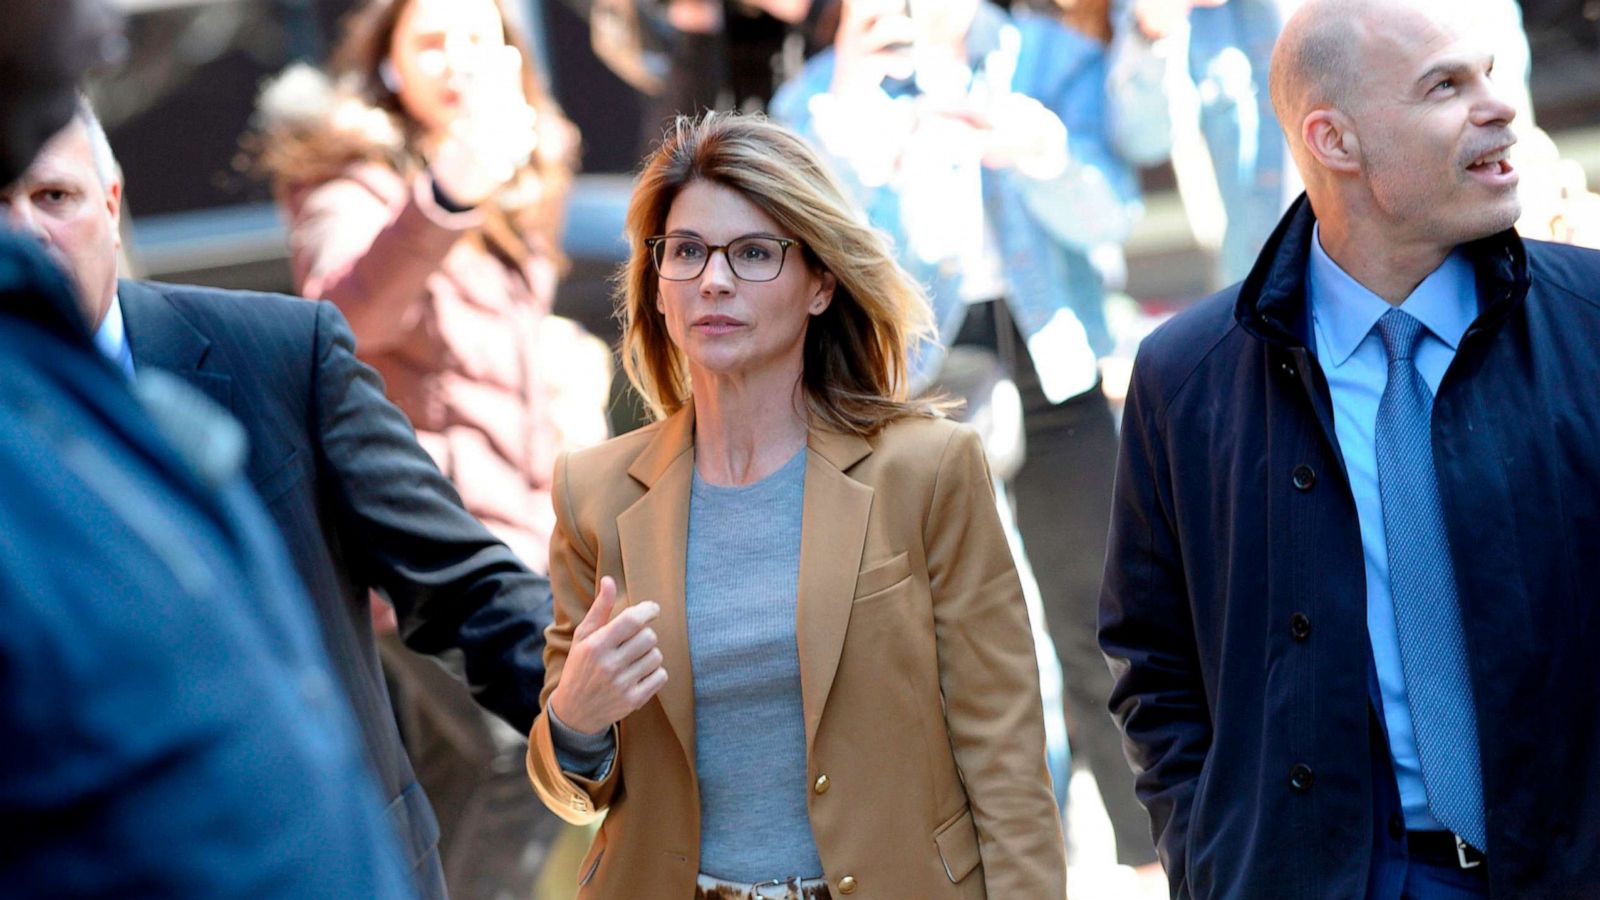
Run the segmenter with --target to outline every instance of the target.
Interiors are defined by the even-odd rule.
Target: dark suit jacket
[[[1338,447],[1328,384],[1310,342],[1304,282],[1314,216],[1304,199],[1287,214],[1248,280],[1194,307],[1153,333],[1141,347],[1127,404],[1101,618],[1101,640],[1118,680],[1113,699],[1176,895],[1187,897],[1360,898],[1403,843],[1377,812],[1392,799],[1393,775],[1372,764],[1371,745],[1388,741],[1372,705],[1363,554],[1355,504]],[[1466,246],[1477,272],[1479,310],[1437,392],[1432,417],[1432,447],[1462,608],[1478,723],[1488,824],[1488,866],[1496,898],[1600,898],[1600,605],[1594,579],[1600,541],[1600,253],[1519,239],[1510,231]]]
[[[405,416],[385,398],[379,377],[355,358],[353,337],[333,305],[281,296],[122,281],[118,290],[135,367],[168,369],[208,393],[242,422],[250,438],[249,476],[277,524],[312,598],[330,654],[353,706],[398,828],[423,890],[443,894],[437,855],[438,827],[400,742],[385,688],[370,622],[368,588],[380,589],[395,606],[404,640],[412,649],[435,654],[457,646],[463,652],[467,677],[478,701],[524,733],[531,728],[543,679],[543,631],[550,619],[548,582],[522,565],[508,549],[463,509],[455,491],[417,442]]]
[[[0,622],[0,862],[0,893],[9,898],[116,897],[207,898],[410,897],[411,887],[309,612],[273,530],[225,448],[238,427],[181,384],[141,385],[144,410],[123,377],[93,349],[68,284],[36,250],[0,234]]]

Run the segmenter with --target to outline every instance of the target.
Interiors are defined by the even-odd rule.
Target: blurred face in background
[[[408,115],[430,134],[445,132],[460,110],[464,93],[472,89],[473,78],[489,61],[505,59],[506,39],[503,20],[494,0],[411,0],[398,18],[391,38],[386,77]]]
[[[105,183],[97,171],[88,131],[81,120],[74,119],[44,146],[24,173],[10,186],[0,191],[0,219],[10,228],[37,239],[72,278],[91,329],[99,326],[115,293],[120,236],[117,230],[122,187],[115,179]]]

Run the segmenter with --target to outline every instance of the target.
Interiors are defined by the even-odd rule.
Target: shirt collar
[[[119,295],[114,294],[103,320],[93,336],[94,342],[100,352],[118,366],[131,379],[134,374],[133,362],[130,348],[127,341],[124,320],[121,312]]]
[[[1327,362],[1337,368],[1350,357],[1391,305],[1355,280],[1325,253],[1320,240],[1320,226],[1314,226],[1309,258],[1307,286],[1312,315],[1320,327],[1331,358]],[[1471,262],[1458,247],[1412,291],[1400,307],[1420,321],[1429,332],[1454,350],[1477,313],[1475,272]]]

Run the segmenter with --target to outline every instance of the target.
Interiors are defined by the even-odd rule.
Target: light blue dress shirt
[[[1386,537],[1377,469],[1376,422],[1379,404],[1387,381],[1387,356],[1375,325],[1391,304],[1358,283],[1323,251],[1318,228],[1314,230],[1308,270],[1307,288],[1318,360],[1328,380],[1334,412],[1336,434],[1357,508],[1364,555],[1367,596],[1366,614],[1387,729],[1406,826],[1412,830],[1443,830],[1428,808],[1406,689],[1389,581]],[[1426,326],[1413,362],[1434,394],[1477,312],[1475,273],[1470,262],[1458,249],[1419,285],[1399,307]]]
[[[107,311],[93,338],[95,345],[102,354],[116,364],[130,381],[134,378],[134,365],[130,347],[127,341],[124,322],[120,307],[120,297],[114,295]]]

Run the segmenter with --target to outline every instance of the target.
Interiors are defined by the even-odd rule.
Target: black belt
[[[1407,831],[1406,838],[1408,855],[1414,859],[1436,865],[1464,869],[1481,869],[1486,861],[1485,854],[1448,831]]]

